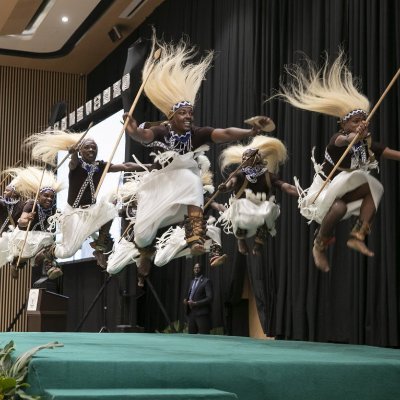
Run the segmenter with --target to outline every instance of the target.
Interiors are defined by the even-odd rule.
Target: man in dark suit
[[[190,283],[188,291],[188,296],[184,300],[188,322],[188,330],[190,334],[194,334],[198,333],[203,334],[209,334],[211,327],[211,304],[213,296],[212,283],[209,279],[202,275],[201,267],[199,263],[196,263],[193,268],[194,278]]]

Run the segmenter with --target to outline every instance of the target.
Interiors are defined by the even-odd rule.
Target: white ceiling
[[[0,65],[21,67],[54,71],[87,74],[94,68],[146,19],[163,0],[1,0],[0,27]],[[68,22],[62,22],[62,17],[68,17]],[[117,40],[113,41],[110,36],[114,33]]]

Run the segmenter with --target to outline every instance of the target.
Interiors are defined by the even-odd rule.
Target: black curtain
[[[300,61],[304,53],[316,61],[320,61],[324,51],[334,58],[340,46],[348,53],[351,69],[361,80],[363,90],[374,105],[400,65],[400,4],[395,0],[166,0],[124,44],[89,76],[89,97],[121,76],[127,47],[140,37],[150,38],[150,24],[154,25],[159,36],[163,35],[166,40],[179,40],[184,33],[202,51],[215,49],[214,65],[202,87],[195,111],[196,124],[217,127],[244,126],[243,119],[255,115],[264,114],[273,118],[278,126],[274,134],[286,144],[290,158],[281,171],[281,178],[291,183],[296,175],[304,188],[310,184],[314,173],[310,159],[312,146],[316,146],[316,159],[321,160],[326,143],[337,128],[334,118],[298,111],[278,101],[265,102],[279,82],[285,64]],[[375,251],[375,257],[367,259],[346,248],[345,243],[351,222],[342,222],[337,232],[337,242],[330,251],[331,273],[324,274],[314,267],[311,251],[315,225],[309,225],[299,214],[295,200],[277,193],[281,208],[277,235],[269,240],[262,258],[238,256],[233,238],[224,236],[223,243],[230,257],[228,265],[207,272],[213,281],[216,295],[214,307],[214,326],[228,326],[229,308],[240,301],[240,281],[248,270],[263,329],[268,335],[286,339],[368,344],[382,346],[399,346],[399,307],[398,242],[399,164],[393,161],[382,161],[380,167],[380,179],[386,189],[367,244]],[[194,260],[180,260],[160,269],[153,268],[152,280],[172,319],[183,319],[182,301]],[[382,104],[372,121],[371,129],[376,139],[395,149],[399,149],[399,101],[400,83],[396,83]],[[147,330],[161,329],[165,322],[151,296],[148,292],[143,320]],[[144,98],[134,114],[139,121],[159,119],[159,115]],[[223,146],[214,146],[209,154],[215,173],[216,184],[222,179],[218,171],[218,156]],[[131,141],[129,151],[145,161],[149,160],[147,151]]]

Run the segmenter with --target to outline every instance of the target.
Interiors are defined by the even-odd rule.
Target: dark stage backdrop
[[[325,50],[334,57],[340,45],[348,52],[352,71],[361,78],[363,89],[374,104],[400,65],[400,2],[393,0],[166,0],[129,39],[89,75],[89,99],[122,75],[128,46],[139,38],[149,39],[151,23],[166,40],[177,40],[185,33],[201,51],[215,49],[214,65],[203,85],[195,112],[196,124],[218,127],[235,126],[244,127],[243,120],[253,115],[266,114],[275,120],[278,129],[273,133],[286,144],[290,158],[281,171],[282,179],[291,182],[296,175],[304,188],[310,184],[314,173],[310,159],[312,146],[316,146],[316,156],[320,161],[326,144],[336,128],[336,121],[332,118],[299,111],[277,101],[263,102],[278,85],[284,65],[301,60],[301,51],[318,61]],[[386,189],[368,243],[375,252],[375,257],[368,259],[347,249],[345,243],[351,222],[343,222],[337,232],[337,241],[330,252],[332,271],[326,275],[314,267],[311,252],[314,229],[299,214],[296,201],[278,193],[281,210],[276,237],[269,240],[262,258],[238,256],[233,238],[224,237],[223,241],[230,258],[228,264],[215,270],[207,269],[207,274],[213,281],[216,295],[213,314],[215,326],[225,326],[228,333],[232,333],[232,314],[239,305],[244,274],[248,272],[255,295],[262,326],[268,335],[285,339],[368,344],[382,346],[399,346],[399,202],[399,164],[393,161],[382,161],[379,177]],[[152,280],[172,320],[183,319],[182,301],[191,275],[192,260],[181,260],[160,269],[153,268]],[[399,150],[399,103],[400,83],[396,83],[373,120],[371,129],[376,139]],[[142,297],[138,321],[149,331],[162,328],[166,323],[151,294]],[[139,121],[156,119],[160,117],[144,98],[140,103],[135,114]],[[209,155],[216,172],[217,184],[221,181],[217,166],[221,146],[214,146]],[[148,155],[141,147],[131,141],[127,154],[134,152],[141,160],[148,161]]]

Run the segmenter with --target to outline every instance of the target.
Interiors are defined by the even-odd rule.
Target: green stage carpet
[[[0,333],[0,348],[10,340],[14,339],[17,355],[35,346],[53,341],[63,343],[65,347],[40,351],[31,362],[29,373],[30,393],[40,395],[50,399],[192,399],[292,400],[400,400],[400,350],[365,346],[328,344],[288,341],[269,341],[238,337],[172,334],[102,333]]]

